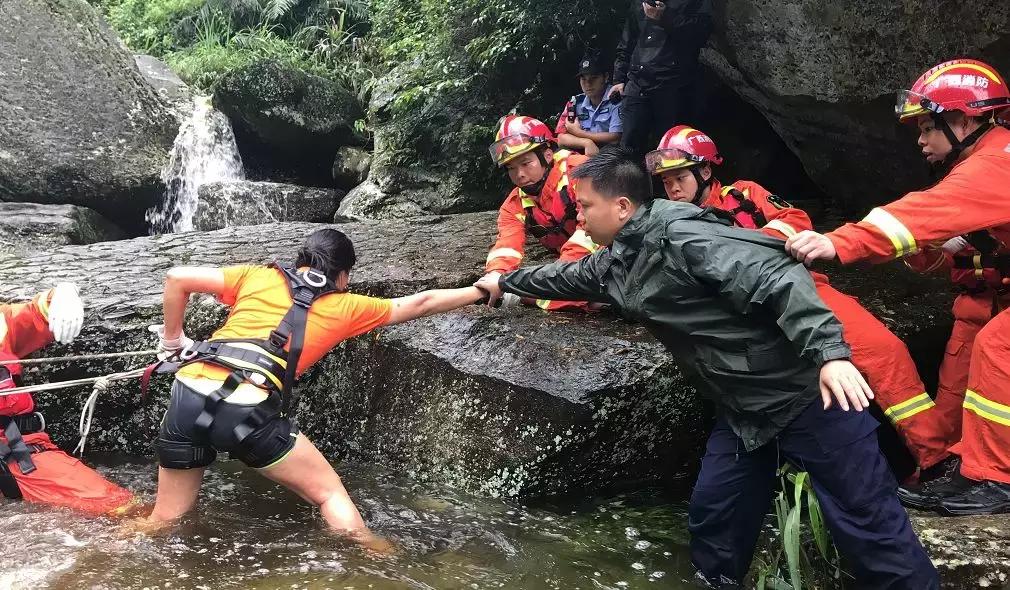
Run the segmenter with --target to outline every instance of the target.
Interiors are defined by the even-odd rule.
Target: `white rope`
[[[136,351],[126,351],[120,352],[52,357],[21,359],[0,360],[0,366],[11,365],[15,364],[22,365],[26,365],[76,361],[125,358],[141,356],[153,356],[158,354],[159,350],[155,349],[150,350]]]
[[[79,423],[79,441],[73,452],[82,457],[91,427],[95,408],[99,394],[106,392],[112,381],[141,377],[147,367],[141,367],[130,371],[112,374],[101,377],[86,379],[93,382],[92,391],[83,405]]]
[[[107,379],[111,381],[123,380],[142,377],[145,367],[142,367],[133,371],[121,373],[116,373],[102,377],[93,377],[57,382],[39,384],[19,387],[10,389],[0,390],[0,397],[25,393],[32,393],[44,391],[50,391],[75,387],[83,385],[90,385],[102,379]]]
[[[78,443],[73,452],[79,456],[83,456],[83,454],[92,423],[94,410],[99,393],[107,391],[109,385],[109,381],[107,377],[102,377],[94,383],[91,393],[85,402],[80,416],[79,425],[79,432],[80,438]]]

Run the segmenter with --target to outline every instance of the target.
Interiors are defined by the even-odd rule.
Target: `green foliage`
[[[838,588],[847,574],[841,570],[839,555],[830,538],[817,497],[806,472],[795,472],[787,465],[781,471],[782,487],[774,500],[774,504],[779,541],[778,546],[771,549],[771,559],[767,562],[758,561],[756,589],[790,590]],[[801,519],[805,500],[809,522],[805,526]],[[785,560],[784,572],[782,562],[783,556]]]
[[[187,83],[202,89],[209,89],[226,73],[260,59],[273,59],[294,65],[311,73],[343,82],[366,103],[374,82],[375,72],[358,54],[362,35],[369,30],[367,0],[95,0],[106,10],[110,22],[130,48],[165,59]]]
[[[110,23],[117,31],[125,43],[134,50],[160,56],[193,42],[195,32],[190,24],[203,5],[205,0],[161,0],[154,2],[147,0],[124,0],[108,7]]]

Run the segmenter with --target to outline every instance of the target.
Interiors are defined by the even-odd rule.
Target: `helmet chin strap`
[[[953,166],[964,151],[976,143],[981,136],[992,127],[991,121],[987,121],[981,124],[980,127],[967,136],[963,140],[959,140],[944,117],[938,113],[932,113],[932,117],[935,125],[942,131],[952,147],[951,151],[947,155],[943,160],[933,167],[935,172],[940,176],[945,175]]]
[[[710,175],[708,179],[703,179],[700,170],[701,166],[692,166],[690,169],[696,180],[698,186],[694,197],[691,202],[693,204],[697,206],[701,206],[705,190],[709,188],[714,178],[714,175]]]
[[[540,180],[525,186],[521,187],[526,194],[538,196],[539,197],[546,183],[547,178],[550,173],[553,166],[553,162],[549,163],[544,155],[545,149],[537,149],[535,153],[543,168],[544,172]]]

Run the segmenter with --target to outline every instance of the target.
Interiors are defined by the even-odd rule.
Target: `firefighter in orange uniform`
[[[133,505],[131,492],[108,481],[98,473],[59,449],[45,431],[45,422],[42,414],[36,411],[33,397],[29,392],[0,396],[0,427],[3,431],[0,444],[0,489],[5,497],[75,509],[94,515],[125,513]],[[73,284],[63,282],[49,291],[39,294],[29,303],[0,306],[0,360],[7,361],[17,360],[38,350],[55,339],[66,344],[78,335],[83,322],[83,305]],[[17,387],[21,371],[20,364],[0,365],[0,391]]]
[[[912,192],[891,203],[874,209],[860,222],[847,224],[825,235],[804,231],[786,241],[788,251],[808,264],[818,259],[839,259],[844,265],[863,260],[877,263],[925,252],[914,264],[927,268],[937,264],[945,249],[952,268],[980,281],[971,286],[962,273],[957,282],[974,289],[984,285],[988,289],[958,300],[955,312],[959,319],[948,348],[967,347],[975,326],[983,325],[974,336],[961,416],[961,440],[950,449],[961,458],[960,470],[926,484],[901,488],[898,495],[908,504],[956,515],[1010,512],[1010,312],[1004,310],[1010,267],[1006,246],[1010,243],[1010,203],[1006,193],[1010,183],[1010,131],[996,125],[995,114],[1010,104],[1007,82],[993,67],[976,60],[958,59],[939,64],[923,74],[909,91],[899,91],[896,112],[900,120],[917,124],[920,132],[918,144],[928,162],[946,172],[942,179],[927,190]],[[962,393],[941,388],[937,405],[952,414],[962,401]],[[944,364],[949,373],[955,373],[964,356]],[[958,385],[955,374],[948,374],[947,387]],[[949,425],[948,439],[955,438],[957,424]]]
[[[583,155],[557,149],[556,138],[545,124],[534,118],[509,114],[499,121],[495,141],[489,148],[491,156],[497,166],[506,168],[511,181],[515,186],[499,209],[497,239],[488,255],[485,272],[508,272],[518,268],[522,260],[527,236],[532,235],[546,248],[558,254],[562,262],[577,260],[598,249],[577,220],[578,206],[574,190],[569,181],[569,173],[587,158]],[[544,310],[587,310],[586,302],[538,300],[534,303]],[[505,304],[519,301],[515,298]]]
[[[922,479],[930,479],[944,474],[947,468],[948,447],[940,429],[933,424],[937,419],[933,401],[926,392],[905,344],[852,297],[840,292],[830,285],[825,274],[811,272],[818,294],[842,324],[845,339],[852,348],[853,362],[865,375],[871,388],[876,394],[875,400],[898,431],[917,461]],[[681,124],[667,131],[656,150],[647,154],[646,165],[651,173],[661,175],[669,199],[727,211],[739,227],[759,230],[775,238],[785,239],[813,226],[807,214],[771,193],[755,182],[739,181],[724,187],[714,176],[712,166],[721,164],[722,160],[712,139],[699,130]]]

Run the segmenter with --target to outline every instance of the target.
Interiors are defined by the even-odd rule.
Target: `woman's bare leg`
[[[323,517],[331,529],[348,536],[370,550],[385,554],[391,553],[395,548],[386,540],[373,534],[367,527],[336,472],[314,445],[303,435],[299,434],[294,447],[290,453],[275,464],[259,470],[263,475],[293,491],[307,501],[319,507]]]
[[[148,520],[159,522],[175,520],[188,512],[195,506],[206,467],[187,469],[169,469],[159,466],[158,487],[155,506]]]

